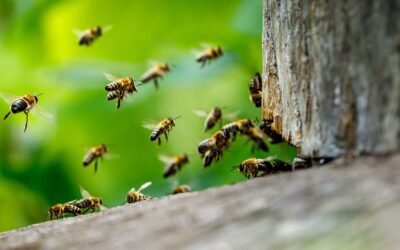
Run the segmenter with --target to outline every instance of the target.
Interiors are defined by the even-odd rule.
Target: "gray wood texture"
[[[172,196],[113,208],[98,213],[42,223],[0,234],[0,249],[225,249],[397,249],[400,244],[399,230],[400,226],[399,214],[400,208],[400,155],[384,158],[363,158],[350,161],[338,160],[326,166],[293,172],[268,176],[233,185],[209,189],[204,191]]]
[[[264,0],[263,27],[263,119],[273,121],[273,129],[284,136],[285,140],[299,148],[299,154],[308,157],[336,157],[341,155],[384,154],[398,151],[400,143],[400,1],[396,0],[379,1],[329,0],[310,1],[288,0]]]

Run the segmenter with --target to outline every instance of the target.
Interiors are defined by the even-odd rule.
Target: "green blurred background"
[[[248,96],[248,81],[255,72],[262,70],[261,59],[262,0],[209,0],[205,1],[169,0],[126,1],[70,0],[0,0],[0,92],[20,95],[45,92],[39,101],[39,105],[56,116],[55,122],[51,123],[31,115],[27,132],[23,134],[24,114],[12,115],[0,127],[0,231],[7,230],[47,220],[47,208],[54,204],[79,198],[79,184],[94,195],[102,197],[106,206],[111,207],[123,203],[127,191],[147,181],[154,182],[144,193],[157,197],[164,196],[171,191],[174,183],[189,184],[195,190],[224,185],[245,180],[243,176],[230,171],[231,167],[252,156],[259,157],[275,155],[284,160],[290,161],[296,152],[287,145],[271,146],[271,153],[256,152],[252,154],[245,138],[239,138],[221,161],[204,170],[196,148],[198,143],[212,134],[203,132],[204,120],[193,113],[195,109],[208,110],[215,106],[227,106],[227,112],[240,111],[239,118],[260,118],[261,111],[250,102]],[[104,86],[108,83],[102,72],[139,78],[152,60],[165,61],[173,64],[173,71],[161,82],[159,92],[150,84],[139,88],[129,102],[123,102],[121,110],[115,111],[115,102],[107,102]],[[170,135],[170,141],[159,146],[149,141],[150,131],[141,126],[147,121],[159,121],[165,117],[182,115]],[[93,166],[82,168],[82,160],[87,148],[101,143],[110,144],[110,152],[121,156],[115,159],[100,161],[98,174],[94,175]],[[158,160],[158,155],[175,155],[188,153],[191,161],[175,178],[164,180],[162,176],[164,164]],[[221,45],[225,50],[225,56],[201,70],[195,62],[193,51],[200,48],[203,43]],[[72,30],[88,28],[97,25],[112,25],[114,28],[89,47],[80,47]],[[10,107],[4,102],[0,102],[0,115],[4,115]]]

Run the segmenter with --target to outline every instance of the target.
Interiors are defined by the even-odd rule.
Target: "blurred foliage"
[[[163,196],[170,192],[174,183],[189,184],[196,190],[243,181],[245,177],[230,171],[231,167],[252,156],[261,157],[276,155],[283,160],[291,161],[295,153],[294,149],[286,145],[271,146],[271,152],[267,154],[260,152],[251,153],[245,139],[239,138],[221,161],[204,170],[196,148],[199,142],[213,134],[203,132],[203,119],[194,115],[193,110],[200,109],[208,110],[215,106],[227,106],[227,112],[240,111],[239,118],[260,118],[260,112],[248,99],[248,80],[257,71],[261,71],[261,55],[262,3],[258,0],[221,0],[217,1],[157,0],[140,1],[54,0],[0,0],[0,65],[1,85],[0,92],[21,95],[29,93],[46,93],[40,98],[39,105],[54,114],[56,119],[53,124],[31,115],[27,133],[23,133],[24,115],[12,115],[0,127],[0,232],[46,220],[47,208],[54,204],[79,198],[79,185],[83,186],[93,194],[102,197],[106,206],[112,207],[123,203],[127,190],[152,180],[153,184],[145,193],[154,196]],[[165,61],[173,64],[173,71],[161,82],[159,92],[151,84],[141,87],[129,102],[123,102],[121,110],[115,111],[115,102],[106,101],[104,72],[137,78],[147,69],[151,60]],[[150,132],[141,126],[148,121],[159,121],[165,117],[182,115],[170,135],[170,141],[159,146],[149,141]],[[98,174],[94,175],[93,166],[82,168],[82,160],[87,148],[101,143],[109,144],[111,153],[120,155],[118,159],[100,161]],[[185,152],[189,154],[190,162],[175,179],[162,179],[163,163],[158,160],[158,154],[175,155]],[[193,50],[200,48],[202,43],[221,45],[225,50],[225,56],[201,70],[194,60]],[[72,30],[111,24],[114,28],[89,47],[79,47]],[[0,105],[1,112],[5,114],[9,108],[3,101]]]

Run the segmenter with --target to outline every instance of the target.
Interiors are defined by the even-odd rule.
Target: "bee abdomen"
[[[88,198],[86,198],[82,200],[77,202],[76,205],[76,207],[81,208],[81,209],[84,208],[90,207],[92,203],[92,200]]]
[[[26,110],[28,106],[27,102],[21,99],[14,101],[11,106],[11,109],[12,113],[16,113],[21,112]]]
[[[151,133],[150,140],[152,141],[156,140],[159,136],[161,133],[161,128],[157,128]]]
[[[80,215],[82,213],[80,208],[76,206],[70,205],[66,205],[65,208],[64,212],[67,213],[68,213],[76,215]]]
[[[108,91],[114,91],[119,90],[122,86],[122,84],[118,81],[111,83],[107,85],[106,84],[105,90]]]
[[[94,160],[95,156],[95,155],[94,153],[90,153],[84,158],[83,162],[83,166],[87,166]]]
[[[118,97],[118,95],[117,91],[112,91],[108,93],[107,98],[108,100],[112,100]]]

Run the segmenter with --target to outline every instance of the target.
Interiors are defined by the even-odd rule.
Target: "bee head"
[[[223,55],[223,51],[221,47],[219,45],[216,50],[217,54],[217,55],[222,56]]]
[[[172,126],[175,126],[175,123],[173,118],[172,117],[168,117],[168,120]]]
[[[95,34],[98,35],[102,35],[102,28],[99,26],[97,26],[93,29]]]
[[[102,199],[100,198],[98,198],[99,204],[102,205],[103,203],[102,204]]]
[[[222,109],[218,107],[215,107],[213,111],[215,116],[220,117],[222,114]]]
[[[169,72],[171,69],[170,65],[166,63],[162,64],[162,69],[167,72]]]
[[[106,144],[101,144],[101,146],[104,152],[107,152],[108,150],[108,148]]]
[[[189,159],[187,154],[184,154],[183,158],[184,160],[184,162],[189,162]]]
[[[137,89],[136,88],[134,79],[132,77],[128,77],[130,83],[132,84],[133,88],[132,88],[134,92],[137,92]]]

